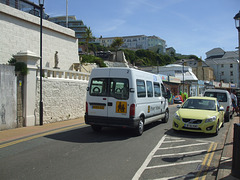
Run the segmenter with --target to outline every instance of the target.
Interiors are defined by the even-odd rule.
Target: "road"
[[[215,179],[218,164],[228,126],[226,125],[221,129],[218,136],[214,136],[197,133],[176,132],[171,129],[172,123],[172,117],[177,108],[173,105],[170,109],[170,118],[168,123],[157,122],[146,126],[143,135],[136,137],[130,129],[123,129],[105,128],[99,133],[93,132],[90,126],[86,125],[49,135],[41,136],[10,146],[0,148],[0,179],[16,179],[21,180],[36,179],[56,179],[60,180],[71,179],[106,180],[151,179]]]

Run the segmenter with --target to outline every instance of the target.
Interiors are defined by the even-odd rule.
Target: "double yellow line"
[[[62,128],[55,130],[50,131],[43,133],[31,136],[17,140],[16,140],[6,143],[0,145],[0,149],[3,148],[13,145],[23,142],[27,141],[41,137],[56,133],[57,133],[68,130],[75,128],[77,128],[85,125],[84,123],[82,124],[75,125],[68,127]]]
[[[212,142],[208,150],[203,162],[202,162],[200,171],[197,174],[195,179],[193,180],[199,180],[201,173],[202,175],[202,180],[205,180],[206,178],[206,176],[208,169],[209,168],[214,155],[215,151],[217,147],[217,143],[214,143]],[[210,155],[210,159],[209,157]]]

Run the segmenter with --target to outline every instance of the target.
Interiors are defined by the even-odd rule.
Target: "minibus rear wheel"
[[[169,113],[168,108],[165,113],[165,116],[162,120],[162,122],[167,123],[169,118]]]
[[[144,128],[144,118],[145,117],[141,116],[139,121],[138,124],[138,125],[135,130],[136,134],[136,135],[141,136],[143,134]]]

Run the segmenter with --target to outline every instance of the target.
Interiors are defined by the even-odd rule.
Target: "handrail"
[[[46,78],[54,78],[67,79],[80,80],[84,80],[88,81],[89,79],[90,73],[87,73],[75,71],[70,71],[70,70],[68,71],[59,69],[49,68],[43,68],[43,77]],[[40,76],[40,69],[38,68],[37,72],[37,76]]]

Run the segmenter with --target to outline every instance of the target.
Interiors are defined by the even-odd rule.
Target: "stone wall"
[[[15,67],[7,65],[0,65],[0,130],[8,129],[17,127],[17,122],[16,118],[17,110],[16,89],[16,84]]]
[[[57,79],[53,79],[43,78],[43,117],[44,123],[50,123],[58,121],[61,121],[83,117],[85,112],[86,93],[86,89],[89,82],[85,80]],[[38,82],[38,87],[36,99],[36,124],[39,124],[39,80]]]
[[[6,64],[13,54],[15,54],[19,52],[28,50],[37,54],[38,56],[40,53],[40,18],[30,14],[0,3],[0,37],[1,41],[0,46],[0,64]],[[43,68],[47,67],[51,68],[54,67],[54,56],[56,51],[58,51],[59,61],[58,65],[60,69],[69,70],[73,63],[79,63],[78,50],[78,41],[75,37],[75,31],[72,30],[43,19],[43,39],[42,43],[43,47]]]

